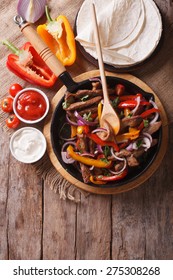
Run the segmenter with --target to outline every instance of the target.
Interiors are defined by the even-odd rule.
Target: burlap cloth
[[[159,48],[151,58],[145,63],[136,69],[129,71],[132,74],[138,77],[148,84],[157,94],[165,108],[168,116],[169,124],[172,124],[173,118],[173,96],[172,98],[173,92],[173,9],[170,5],[170,1],[160,1],[156,1],[162,14],[164,28],[161,42]],[[51,163],[47,154],[38,162],[34,166],[37,172],[43,179],[47,181],[51,189],[60,194],[60,197],[64,199],[68,198],[71,200],[78,201],[78,196],[77,192],[80,190],[73,186],[57,172]],[[7,39],[19,47],[26,41],[13,21],[13,18],[16,13],[15,7],[17,6],[17,1],[6,0],[1,2],[0,16],[1,20],[0,31],[0,41]],[[73,27],[78,10],[83,2],[83,0],[69,1],[71,0],[50,0],[48,2],[51,12],[52,17],[55,18],[60,14],[66,15]],[[9,53],[5,46],[0,45],[0,86],[1,90],[0,92],[1,100],[3,96],[8,94],[9,85],[18,81],[22,86],[27,87],[31,85],[13,75],[5,66],[7,57]],[[89,62],[83,57],[77,48],[77,59],[74,65],[67,69],[73,78],[74,77],[82,73],[97,68]],[[47,94],[50,100],[62,85],[59,80],[52,89],[43,89]],[[14,131],[7,130],[4,121],[6,119],[7,115],[0,111],[0,124],[4,132],[5,133],[10,134]],[[45,22],[45,17],[43,17],[36,25]],[[81,192],[85,195],[88,193]]]

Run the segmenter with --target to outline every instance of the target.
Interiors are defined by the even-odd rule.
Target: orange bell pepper
[[[52,20],[48,11],[48,7],[46,5],[46,13],[48,22],[44,24],[37,27],[37,32],[56,56],[62,63],[65,66],[69,66],[73,64],[75,62],[76,58],[76,47],[74,35],[73,31],[67,18],[63,15],[59,15],[56,20]]]
[[[129,132],[117,135],[116,138],[117,143],[120,143],[125,141],[137,139],[139,136],[140,130],[135,128],[129,128]]]

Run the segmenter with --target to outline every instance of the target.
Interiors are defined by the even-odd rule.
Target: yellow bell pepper
[[[100,124],[100,122],[102,111],[103,105],[101,101],[100,101],[98,105],[98,110],[97,108],[98,112],[98,118]]]
[[[76,58],[76,47],[74,35],[73,31],[67,18],[63,15],[59,15],[56,20],[52,20],[48,11],[48,7],[46,5],[46,13],[48,22],[44,24],[37,27],[37,32],[56,56],[62,63],[65,66],[69,66],[73,64],[75,62]]]
[[[71,145],[70,144],[67,148],[67,151],[70,157],[74,158],[73,159],[82,163],[90,166],[94,166],[100,168],[109,168],[111,164],[111,161],[103,161],[100,159],[95,159],[84,156],[82,156],[76,153]]]
[[[118,143],[128,140],[133,140],[138,138],[139,136],[140,130],[139,130],[135,128],[129,128],[129,132],[117,135],[116,138],[117,143]]]

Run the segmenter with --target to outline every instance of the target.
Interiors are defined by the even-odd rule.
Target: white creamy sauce
[[[41,132],[36,129],[28,127],[29,128],[23,128],[19,130],[12,136],[10,146],[13,156],[20,161],[27,163],[35,162],[36,161],[41,158],[45,151],[46,142]]]

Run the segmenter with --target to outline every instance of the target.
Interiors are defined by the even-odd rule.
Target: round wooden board
[[[118,187],[112,188],[106,187],[102,188],[97,186],[93,186],[84,183],[78,180],[68,173],[62,166],[58,160],[53,150],[51,142],[51,137],[50,132],[52,115],[57,105],[63,96],[67,88],[64,86],[59,90],[52,100],[49,113],[46,119],[43,131],[47,141],[47,151],[51,161],[56,170],[65,178],[72,184],[79,188],[91,193],[100,194],[116,194],[131,190],[132,189],[137,187],[149,179],[152,175],[157,169],[161,163],[166,152],[168,140],[168,122],[165,110],[158,97],[149,86],[139,79],[132,75],[128,74],[123,74],[107,72],[106,73],[107,76],[119,77],[129,81],[135,84],[144,90],[144,91],[153,93],[155,97],[155,100],[160,110],[160,114],[162,123],[162,140],[159,151],[155,159],[148,169],[141,175],[134,180]],[[80,75],[73,79],[77,82],[91,78],[91,77],[100,76],[99,70],[92,70],[94,71],[87,72]]]

